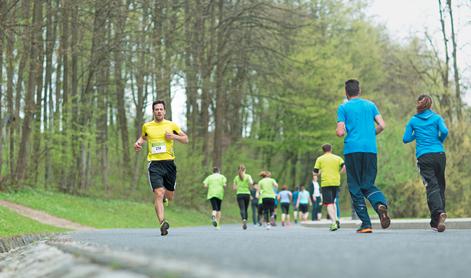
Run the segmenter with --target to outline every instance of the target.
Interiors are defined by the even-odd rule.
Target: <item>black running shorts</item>
[[[209,200],[211,204],[213,212],[214,211],[219,211],[221,210],[222,200],[218,198],[214,197],[210,198]]]
[[[335,198],[337,197],[338,188],[340,188],[337,186],[328,186],[324,187],[321,187],[322,193],[324,207],[335,202]]]
[[[176,186],[176,179],[177,171],[176,166],[173,160],[162,160],[160,161],[151,161],[148,166],[148,171],[149,183],[153,191],[158,188],[164,187],[167,191],[174,191]]]
[[[308,211],[308,204],[299,204],[299,211],[301,211],[303,213],[307,213]]]
[[[281,209],[283,214],[289,214],[289,211],[290,203],[281,203]]]

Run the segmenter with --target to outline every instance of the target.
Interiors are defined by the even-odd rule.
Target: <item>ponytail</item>
[[[238,174],[241,181],[243,181],[245,177],[245,171],[246,169],[244,165],[242,163],[240,166],[239,164]]]
[[[432,100],[430,96],[423,94],[418,97],[416,105],[417,113],[421,113],[428,109],[430,109],[432,105]]]

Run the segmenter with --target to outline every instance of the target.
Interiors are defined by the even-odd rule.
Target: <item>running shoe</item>
[[[221,227],[220,223],[216,221],[216,229],[219,230],[221,229]]]
[[[367,227],[363,228],[361,227],[355,232],[360,233],[372,233],[373,231],[371,227]]]
[[[161,236],[166,236],[168,234],[169,224],[166,220],[163,220],[161,224],[160,225]]]
[[[270,230],[271,226],[270,224],[267,224],[266,227],[267,230]]]
[[[444,223],[447,217],[447,214],[445,213],[440,213],[439,217],[439,221],[437,225],[437,232],[444,232],[446,228],[445,223]]]
[[[168,207],[169,203],[169,201],[165,196],[163,200],[163,205],[166,207]]]
[[[211,222],[214,227],[217,227],[218,226],[218,222],[216,220],[215,216],[213,215],[211,219]]]
[[[334,231],[338,230],[338,227],[337,223],[332,223],[330,226],[330,231]]]
[[[386,206],[382,204],[381,204],[379,205],[378,206],[378,212],[380,219],[381,227],[384,229],[388,228],[390,225],[391,221],[389,216],[388,215],[387,210],[388,210]]]
[[[247,222],[244,218],[243,223],[242,227],[244,231],[245,230],[247,229]]]
[[[340,228],[340,224],[339,220],[336,220],[337,228],[339,229]]]
[[[282,220],[281,224],[284,228],[285,224]]]

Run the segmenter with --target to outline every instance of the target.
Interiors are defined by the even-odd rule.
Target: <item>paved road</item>
[[[471,230],[449,230],[444,233],[437,233],[430,230],[375,230],[373,234],[356,234],[353,229],[341,229],[334,233],[322,228],[306,228],[298,226],[292,226],[288,228],[276,227],[270,230],[251,226],[245,232],[237,225],[226,225],[219,231],[209,227],[171,229],[168,237],[161,237],[157,229],[127,229],[86,232],[74,232],[69,235],[73,240],[107,246],[120,251],[125,250],[130,254],[142,254],[150,258],[156,257],[161,262],[163,257],[168,258],[175,262],[181,262],[182,267],[188,268],[204,265],[225,273],[268,276],[269,277],[376,277],[428,277],[469,277],[469,268],[471,264]]]

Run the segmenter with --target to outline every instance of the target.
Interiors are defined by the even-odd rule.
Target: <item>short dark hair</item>
[[[213,173],[219,173],[220,171],[218,167],[213,167]]]
[[[153,102],[152,105],[152,109],[154,109],[155,105],[160,104],[162,104],[164,108],[165,109],[166,109],[166,105],[164,100],[157,100]]]
[[[351,97],[356,96],[358,96],[360,92],[360,86],[359,81],[354,79],[350,79],[345,82],[345,90],[347,95]]]
[[[325,152],[330,152],[332,150],[332,146],[329,144],[326,144],[322,145],[322,150]]]

